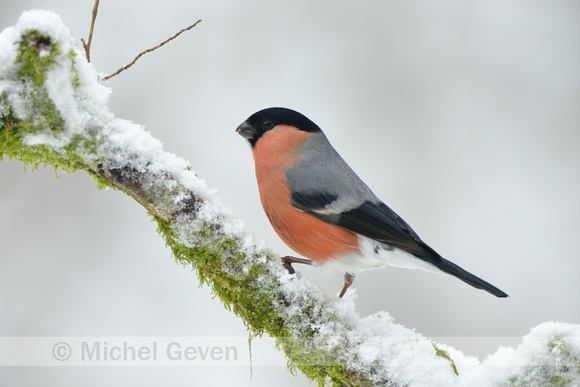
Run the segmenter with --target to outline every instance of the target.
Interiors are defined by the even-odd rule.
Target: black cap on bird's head
[[[260,137],[266,132],[272,129],[278,125],[289,125],[295,127],[300,130],[308,132],[317,132],[321,130],[315,123],[302,114],[290,109],[278,107],[272,107],[256,112],[236,128],[236,132],[246,139],[253,148]]]

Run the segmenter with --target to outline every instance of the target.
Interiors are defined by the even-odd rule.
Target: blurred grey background
[[[204,22],[156,52],[143,57],[134,67],[106,83],[113,91],[109,105],[117,116],[141,124],[165,145],[165,149],[191,161],[197,173],[219,192],[221,198],[281,255],[292,253],[274,234],[259,204],[250,149],[233,130],[254,111],[271,106],[284,106],[299,110],[321,126],[334,146],[368,185],[442,255],[507,292],[512,297],[500,300],[452,278],[417,271],[389,268],[360,274],[355,282],[357,310],[363,316],[385,309],[400,323],[427,336],[442,337],[466,353],[483,358],[502,342],[525,335],[532,326],[551,320],[580,323],[580,258],[577,247],[580,229],[580,4],[575,1],[362,1],[354,2],[308,1],[277,2],[257,1],[103,1],[99,8],[91,57],[98,71],[112,73],[143,50],[152,47],[200,18]],[[0,336],[246,336],[244,325],[211,297],[207,287],[199,288],[196,274],[175,263],[142,207],[119,192],[99,191],[83,173],[56,176],[51,168],[24,173],[22,163],[5,160],[0,164]],[[300,375],[295,378],[282,367],[254,367],[252,379],[248,368],[176,367],[0,368],[1,385],[175,385],[303,386],[308,381]],[[0,2],[0,28],[14,25],[23,11],[35,8],[50,9],[61,15],[77,40],[88,35],[92,1],[22,0]],[[343,276],[310,268],[298,268],[332,296],[340,290]]]

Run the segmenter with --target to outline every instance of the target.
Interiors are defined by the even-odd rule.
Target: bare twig
[[[137,55],[133,61],[127,65],[121,68],[114,73],[107,76],[102,79],[104,80],[108,80],[113,77],[132,66],[139,58],[145,54],[153,51],[159,48],[176,38],[184,32],[189,30],[195,27],[195,26],[202,21],[200,19],[193,24],[188,27],[181,30],[171,37],[156,46],[146,50]]]
[[[92,16],[89,34],[88,40],[87,44],[84,39],[80,38],[83,45],[85,51],[86,57],[88,62],[90,62],[90,50],[92,41],[94,26],[98,11],[99,1],[101,0],[95,0],[94,6],[92,12]]]

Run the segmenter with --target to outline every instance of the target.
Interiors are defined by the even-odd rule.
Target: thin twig
[[[101,0],[95,0],[94,6],[92,12],[92,16],[89,34],[88,40],[87,44],[81,37],[81,41],[85,50],[86,57],[88,62],[90,62],[90,50],[92,41],[94,26],[98,11],[99,1]]]
[[[132,66],[139,58],[145,54],[153,51],[161,47],[177,37],[184,32],[189,30],[195,27],[202,20],[198,20],[198,21],[188,27],[183,29],[171,37],[154,47],[146,50],[137,55],[133,61],[127,65],[121,68],[114,73],[103,78],[103,80],[108,80],[113,77]]]

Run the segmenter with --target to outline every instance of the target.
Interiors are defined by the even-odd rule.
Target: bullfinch
[[[348,165],[331,145],[322,131],[314,122],[298,112],[285,108],[274,107],[259,111],[252,115],[237,128],[236,132],[248,141],[252,150],[261,204],[272,226],[279,236],[293,251],[309,259],[288,256],[282,258],[285,267],[293,274],[292,263],[321,264],[332,264],[345,273],[341,298],[352,283],[356,273],[370,269],[381,268],[387,265],[406,268],[415,268],[452,275],[476,288],[482,289],[498,297],[507,297],[506,293],[442,257],[422,240],[405,221],[379,199]]]

